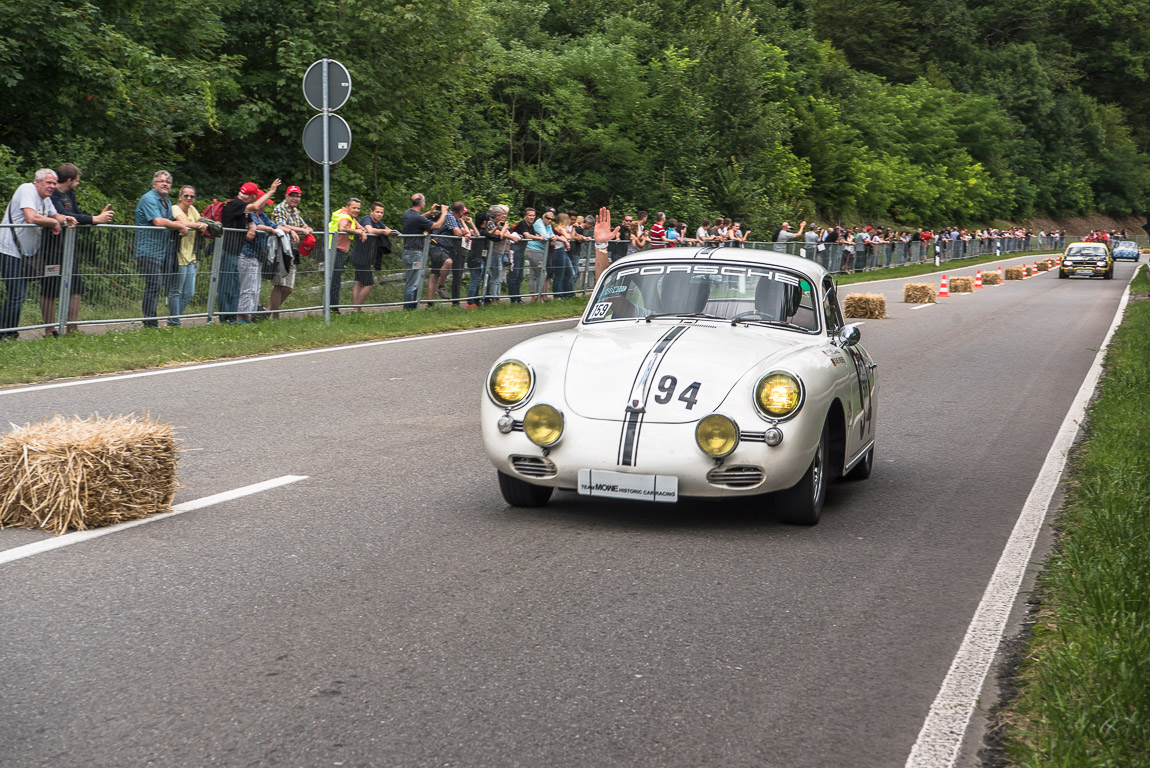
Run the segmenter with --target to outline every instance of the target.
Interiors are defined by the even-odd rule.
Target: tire
[[[794,525],[812,526],[818,523],[824,504],[828,482],[829,423],[824,421],[821,437],[811,464],[797,484],[777,494],[780,508],[778,516],[782,522]]]
[[[553,488],[548,486],[541,486],[533,485],[501,472],[497,471],[498,479],[501,492],[505,500],[509,505],[519,507],[540,507],[546,505],[553,492]]]
[[[1114,268],[1112,264],[1111,266],[1103,275],[1103,279],[1109,280],[1113,278]]]
[[[1059,279],[1066,279],[1070,276],[1067,273],[1060,268],[1059,271]]]
[[[874,446],[873,443],[864,458],[859,462],[845,475],[845,479],[853,481],[860,481],[869,478],[873,470],[874,452]]]

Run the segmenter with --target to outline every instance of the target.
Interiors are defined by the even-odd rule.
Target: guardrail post
[[[56,298],[57,306],[56,319],[57,334],[61,336],[65,335],[67,330],[67,317],[71,296],[77,237],[77,227],[66,227],[64,230],[63,253],[58,294]]]
[[[221,261],[225,233],[213,241],[212,260],[210,275],[209,290],[206,309],[207,323],[211,323],[217,308]]]

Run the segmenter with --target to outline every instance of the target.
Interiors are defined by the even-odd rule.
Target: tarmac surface
[[[832,485],[822,521],[812,529],[781,525],[759,504],[638,505],[557,493],[544,509],[514,509],[504,504],[480,443],[477,408],[488,367],[513,343],[567,323],[487,330],[91,380],[71,386],[0,389],[0,424],[38,421],[51,416],[146,412],[182,428],[179,504],[289,474],[307,479],[0,565],[0,764],[7,766],[703,766],[895,766],[904,764],[1060,424],[1096,356],[1135,264],[1118,263],[1115,280],[1057,280],[1053,272],[919,309],[902,303],[902,284],[937,280],[925,277],[844,287],[841,292],[884,292],[889,318],[865,322],[861,340],[879,364],[878,440],[874,474],[867,482]],[[49,538],[40,532],[0,530],[0,553]]]

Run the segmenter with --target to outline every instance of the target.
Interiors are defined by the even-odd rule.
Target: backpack
[[[223,234],[222,219],[222,211],[225,204],[213,198],[212,203],[207,206],[200,214],[200,218],[205,220],[209,230],[203,236],[210,239],[219,236]]]

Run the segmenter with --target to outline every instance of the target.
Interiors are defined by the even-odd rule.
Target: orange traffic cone
[[[939,290],[936,297],[939,298],[945,297],[949,297],[948,285],[948,281],[947,277],[944,273],[941,277],[941,281]]]
[[[1034,264],[1034,266],[1032,274],[1034,275],[1038,275],[1040,271],[1038,262],[1036,261]]]
[[[999,276],[999,285],[1004,285],[1004,280],[1003,269],[1001,265],[997,267],[997,269]]]
[[[1029,267],[1024,262],[1021,266],[1023,273],[1023,279],[1030,278]]]
[[[981,270],[977,270],[974,283],[974,290],[981,290],[983,287],[982,281]]]

